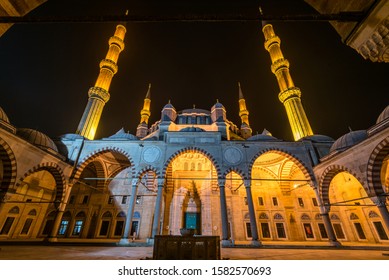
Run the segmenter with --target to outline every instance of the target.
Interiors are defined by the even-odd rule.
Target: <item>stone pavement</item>
[[[130,260],[151,259],[153,250],[151,246],[143,247],[141,243],[133,247],[123,247],[104,245],[87,245],[82,244],[54,245],[30,244],[8,244],[4,242],[0,244],[0,260]],[[297,244],[290,244],[283,246],[278,246],[267,245],[263,248],[222,248],[221,253],[222,259],[239,260],[342,260],[389,260],[389,246],[345,247],[341,248],[309,246],[304,242],[304,246]]]

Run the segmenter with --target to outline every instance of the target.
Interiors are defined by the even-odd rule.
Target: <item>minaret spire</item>
[[[296,141],[305,136],[313,135],[313,133],[301,102],[301,90],[295,86],[289,72],[289,64],[288,60],[284,58],[280,46],[281,39],[275,34],[272,25],[266,22],[262,22],[262,28],[265,38],[265,49],[269,52],[272,62],[271,69],[277,78],[280,90],[278,97],[285,107],[293,135],[295,141]]]
[[[88,92],[89,97],[88,102],[78,127],[76,133],[89,139],[94,140],[95,135],[104,106],[110,98],[109,89],[113,76],[117,73],[118,69],[117,63],[120,52],[124,49],[124,40],[126,29],[124,25],[120,24],[116,26],[116,30],[113,36],[109,40],[109,48],[106,57],[100,63],[100,72],[96,81],[95,86],[90,88]]]
[[[249,117],[249,112],[247,109],[246,104],[242,91],[241,87],[240,82],[238,82],[239,94],[239,115],[240,117],[242,122],[240,131],[243,138],[246,139],[252,136],[252,129],[251,129],[249,124],[249,120],[248,115]]]
[[[143,108],[140,113],[141,117],[140,122],[137,128],[136,136],[140,138],[147,136],[148,130],[148,121],[151,114],[150,108],[151,100],[151,84],[149,84],[148,90],[145,97],[144,102]]]

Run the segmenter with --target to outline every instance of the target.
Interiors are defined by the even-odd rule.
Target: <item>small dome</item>
[[[224,107],[221,103],[220,104],[218,100],[213,107],[214,108],[224,108]]]
[[[330,137],[329,136],[316,134],[317,135],[312,135],[304,137],[298,140],[300,141],[304,140],[308,140],[314,142],[334,142],[334,139]]]
[[[16,134],[25,140],[38,147],[45,150],[50,149],[55,151],[58,152],[58,149],[54,142],[46,135],[36,130],[31,129],[27,128],[19,128],[21,129],[17,129],[17,133]]]
[[[388,118],[389,118],[389,104],[381,113],[378,118],[376,122],[376,124],[377,124]]]
[[[169,103],[164,106],[162,110],[167,109],[174,109],[175,110],[174,106],[170,103],[170,101],[169,99]]]
[[[201,128],[195,127],[187,127],[182,129],[181,128],[180,132],[204,132],[205,130]]]
[[[8,117],[2,108],[0,106],[0,121],[7,122],[5,123],[10,123]]]
[[[137,140],[139,139],[135,136],[131,134],[125,132],[123,127],[120,130],[111,136],[107,138],[104,138],[104,140]]]
[[[247,139],[247,141],[282,141],[272,136],[265,134],[258,134],[253,136],[252,136]]]
[[[329,152],[338,151],[342,151],[347,149],[361,142],[367,138],[367,134],[366,130],[359,130],[357,131],[352,131],[344,135],[337,139],[331,147]]]

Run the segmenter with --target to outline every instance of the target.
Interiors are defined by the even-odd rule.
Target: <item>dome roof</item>
[[[0,106],[0,121],[3,121],[7,123],[10,123],[8,117],[2,108]]]
[[[123,127],[119,131],[107,138],[104,138],[104,140],[137,140],[139,139],[135,136],[131,134],[125,132]]]
[[[300,139],[299,140],[299,141],[304,140],[309,140],[313,142],[334,142],[334,139],[328,136],[324,135],[316,134],[317,135],[312,135],[304,137]]]
[[[204,132],[205,130],[201,128],[195,127],[191,126],[193,127],[187,127],[180,130],[180,132]]]
[[[272,136],[265,134],[258,134],[253,136],[252,136],[247,139],[247,141],[282,141]]]
[[[167,109],[174,109],[175,110],[174,106],[170,103],[170,100],[169,103],[164,106],[162,110]]]
[[[19,128],[21,129],[17,129],[17,133],[16,134],[25,140],[38,147],[45,150],[50,149],[55,151],[58,152],[58,149],[54,142],[46,135],[36,130],[31,129],[27,128]]]
[[[213,107],[214,108],[224,108],[224,107],[218,100]]]
[[[388,118],[389,118],[389,104],[381,113],[378,118],[376,122],[376,124],[377,124]]]
[[[344,135],[337,139],[331,147],[329,152],[338,151],[342,151],[355,145],[361,142],[366,139],[368,135],[366,130],[359,130],[357,131],[352,131]]]

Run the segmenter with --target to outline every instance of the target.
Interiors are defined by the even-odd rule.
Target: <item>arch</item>
[[[118,213],[116,217],[119,218],[127,217],[126,216],[126,215],[124,211],[122,211]]]
[[[127,159],[129,164],[127,165],[123,164],[119,169],[114,172],[116,174],[125,169],[129,167],[131,167],[131,175],[134,179],[135,171],[134,166],[135,166],[134,162],[129,154],[125,151],[117,147],[115,147],[109,146],[111,147],[106,147],[98,149],[89,154],[82,159],[79,163],[76,168],[76,171],[74,175],[74,179],[78,180],[80,176],[85,167],[92,162],[96,160],[96,158],[105,153],[109,152],[113,153],[117,153],[123,156]]]
[[[144,174],[150,171],[154,172],[156,176],[156,178],[159,178],[160,176],[160,171],[156,168],[150,165],[144,167],[137,173],[136,177],[139,181],[144,175]]]
[[[83,211],[81,211],[77,213],[75,217],[80,218],[85,218],[86,216],[85,212]]]
[[[359,218],[357,214],[353,213],[351,213],[350,216],[350,220],[358,220]]]
[[[259,214],[259,219],[269,219],[267,214],[263,212]]]
[[[308,214],[305,213],[301,215],[301,220],[311,220],[311,219]]]
[[[375,211],[371,211],[368,213],[368,217],[371,218],[379,218],[380,217]]]
[[[304,162],[295,155],[290,154],[288,151],[278,148],[267,148],[257,153],[251,160],[249,166],[249,175],[251,178],[251,174],[255,161],[262,155],[271,152],[279,154],[284,156],[290,160],[299,167],[299,168],[307,179],[311,180],[313,182],[315,181],[315,177],[310,168],[308,168]]]
[[[315,216],[315,220],[322,220],[322,215],[319,213],[318,212]]]
[[[249,213],[245,213],[244,218],[246,220],[250,220],[250,214]]]
[[[338,215],[336,214],[331,214],[330,218],[331,220],[335,220],[339,221],[340,219]]]
[[[283,216],[279,213],[276,213],[274,216],[274,220],[284,220]]]
[[[80,175],[76,182],[83,180],[83,173],[89,169],[87,168],[91,169],[90,171],[96,174],[96,178],[102,178],[102,179],[107,177],[104,169],[103,164],[99,159],[95,159],[95,160],[89,163],[85,166],[80,174]],[[104,180],[91,180],[92,182],[96,184],[95,187],[100,188],[104,188],[106,182],[105,178]],[[93,169],[94,167],[94,171]]]
[[[389,153],[389,135],[377,145],[374,149],[369,158],[367,168],[367,183],[374,193],[374,194],[378,196],[383,195],[385,191],[382,186],[381,178],[381,174],[380,174],[383,162],[386,157]]]
[[[20,210],[19,212],[19,207],[15,206],[14,207],[10,209],[8,213],[11,214],[19,214]]]
[[[56,184],[55,189],[55,195],[54,202],[58,203],[61,202],[63,197],[66,184],[65,177],[63,173],[61,168],[55,163],[49,162],[46,163],[43,163],[36,166],[29,170],[20,178],[16,184],[16,188],[17,186],[18,188],[25,178],[31,175],[36,172],[41,171],[46,171],[50,173],[53,177],[55,181]]]
[[[17,164],[14,153],[13,152],[11,148],[5,140],[3,140],[0,136],[0,160],[2,161],[3,167],[3,177],[0,183],[0,202],[4,200],[5,195],[9,189],[9,188],[15,184],[17,173]]]
[[[32,216],[36,216],[37,215],[37,211],[35,209],[31,209],[33,210],[29,211],[28,215]]]
[[[112,218],[112,213],[110,211],[106,211],[102,216],[102,218]]]
[[[196,147],[187,147],[182,149],[181,149],[172,154],[166,161],[163,167],[162,176],[163,178],[166,177],[166,174],[168,167],[172,161],[181,155],[188,152],[196,152],[201,154],[209,159],[213,165],[216,170],[219,179],[220,177],[221,179],[221,169],[218,163],[212,155],[208,152],[200,148]]]
[[[339,165],[331,165],[326,168],[323,172],[321,177],[319,181],[319,193],[322,198],[324,205],[330,205],[329,196],[329,190],[330,184],[333,178],[339,173],[343,172],[347,172],[356,178],[362,185],[363,187],[363,181],[351,170],[346,167]]]
[[[248,180],[249,178],[247,174],[243,171],[237,167],[230,167],[223,173],[222,177],[225,179],[229,173],[234,172],[238,174],[242,179],[243,180]]]

